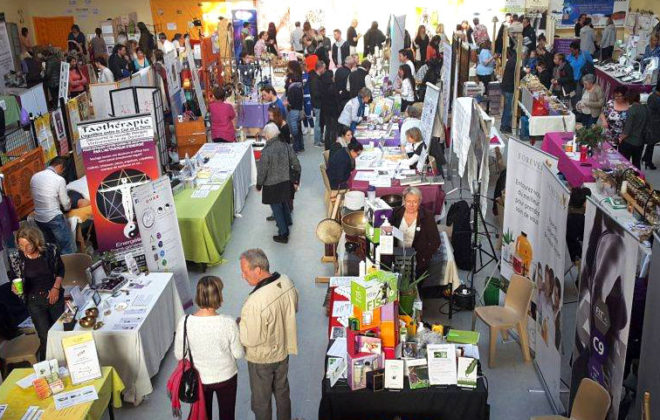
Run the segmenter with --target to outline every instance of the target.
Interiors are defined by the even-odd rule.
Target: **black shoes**
[[[646,162],[644,163],[645,169],[657,170],[656,169],[658,168],[651,162]]]
[[[275,221],[275,217],[272,215],[270,216],[269,216],[265,219],[268,221]]]
[[[278,235],[277,236],[273,236],[273,239],[275,242],[284,244],[288,243],[288,236]]]

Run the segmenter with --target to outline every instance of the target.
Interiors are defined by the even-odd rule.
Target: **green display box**
[[[381,270],[367,275],[363,278],[352,280],[351,285],[351,303],[363,311],[369,311],[398,300],[398,274],[392,273]]]
[[[367,223],[365,227],[365,235],[368,240],[372,243],[377,244],[380,242],[380,237],[381,229],[379,228],[375,228],[369,223]]]

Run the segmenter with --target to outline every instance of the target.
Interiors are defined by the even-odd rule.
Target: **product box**
[[[384,305],[398,300],[398,274],[378,270],[378,271],[366,275],[364,279],[360,278],[351,281],[351,303],[356,307],[364,311],[375,309]]]
[[[388,205],[385,201],[380,198],[376,198],[375,200],[365,200],[364,213],[367,224],[374,228],[379,228],[384,222],[392,217],[393,213],[392,207]]]
[[[378,244],[380,240],[380,235],[381,231],[380,228],[376,228],[372,226],[368,221],[365,227],[365,235],[368,240],[373,244]]]
[[[363,389],[367,387],[367,374],[372,371],[384,368],[382,355],[370,354],[362,354],[355,356],[348,355],[348,383],[351,390]]]

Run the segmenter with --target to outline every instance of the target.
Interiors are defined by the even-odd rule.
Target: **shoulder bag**
[[[186,315],[184,322],[183,353],[183,357],[184,365],[181,379],[179,387],[179,400],[186,403],[194,403],[198,401],[199,397],[199,375],[197,370],[194,365],[193,359],[188,340],[187,331],[187,323],[189,315]],[[185,360],[187,356],[190,363],[186,365]]]

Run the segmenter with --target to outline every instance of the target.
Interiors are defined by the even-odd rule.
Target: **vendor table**
[[[422,202],[422,206],[436,215],[441,214],[445,196],[442,186],[438,185],[421,185],[416,187],[421,190],[423,197]],[[393,179],[390,187],[376,187],[376,195],[378,197],[390,194],[401,194],[408,187],[400,185],[400,181],[396,179]],[[349,179],[348,184],[350,190],[355,190],[364,192],[366,194],[369,187],[369,181],[355,181],[354,179],[358,171],[353,171]]]
[[[366,125],[359,125],[354,134],[354,138],[360,143],[364,145],[372,144],[377,147],[381,138],[381,136],[385,146],[389,146],[396,147],[400,146],[400,132],[397,125],[392,130],[389,136],[387,136],[387,130],[369,130]]]
[[[123,399],[136,405],[153,390],[150,378],[158,372],[160,364],[172,343],[178,320],[184,315],[183,307],[171,273],[150,273],[142,279],[151,282],[142,288],[131,288],[128,295],[122,293],[117,297],[112,297],[108,294],[102,294],[102,299],[107,300],[112,310],[111,314],[101,318],[105,325],[97,330],[92,331],[100,363],[104,366],[113,366],[126,386]],[[65,332],[61,322],[56,322],[49,331],[47,345],[47,359],[57,359],[62,367],[66,362],[61,343],[62,338],[76,335],[83,331],[91,331],[76,324],[73,331]],[[123,310],[118,310],[115,306],[122,302],[128,302],[128,308],[135,308],[139,300],[142,304],[138,306],[146,309],[143,315],[134,315],[142,319],[133,330],[120,330],[113,327],[125,316]]]
[[[624,83],[608,72],[595,65],[595,75],[598,83],[602,89],[606,101],[613,98],[614,90],[617,86],[624,86],[629,91],[637,91],[641,93],[651,93],[653,86],[651,85],[646,85],[638,83]]]
[[[268,121],[268,108],[271,103],[264,103],[245,101],[238,105],[237,106],[237,116],[236,125],[237,127],[252,128],[263,128]]]
[[[204,198],[191,198],[195,190],[191,188],[178,192],[174,197],[182,243],[186,260],[202,264],[218,264],[222,262],[222,253],[231,236],[231,226],[233,219],[233,183],[230,177],[220,188],[209,192],[208,196]]]
[[[531,95],[527,89],[523,87],[521,89],[521,100],[519,101],[519,105],[522,111],[529,119],[529,136],[541,136],[550,131],[566,131],[570,132],[575,130],[575,124],[576,122],[575,115],[571,112],[567,115],[532,116],[529,107],[532,102]]]
[[[565,152],[562,145],[573,138],[573,133],[551,132],[545,135],[542,145],[542,150],[558,158],[558,170],[561,172],[572,187],[576,187],[581,186],[586,183],[595,181],[591,171],[601,168],[600,163],[593,157],[588,157],[586,162],[589,166],[583,166],[582,162],[570,158]],[[607,157],[610,164],[624,164],[634,169],[633,165],[624,157],[605,142],[603,145],[604,150],[608,151]]]
[[[94,420],[101,419],[106,409],[110,410],[110,418],[114,420],[113,408],[122,408],[121,393],[124,389],[124,385],[117,372],[113,367],[102,367],[102,377],[79,385],[72,386],[70,376],[63,379],[65,387],[64,393],[87,386],[93,385],[98,395],[98,400],[73,406],[67,410],[66,420]],[[8,420],[18,420],[22,418],[29,406],[37,406],[45,411],[42,419],[49,419],[49,413],[55,410],[52,397],[39,400],[33,388],[22,389],[15,383],[35,372],[31,367],[22,369],[14,369],[0,387],[0,404],[8,404],[7,410],[2,418]]]
[[[256,185],[257,174],[255,157],[252,148],[253,141],[244,141],[246,142],[226,143],[207,143],[202,146],[198,152],[209,161],[203,166],[212,171],[219,171],[228,173],[232,176],[234,204],[234,211],[239,214],[243,208],[251,186]]]

